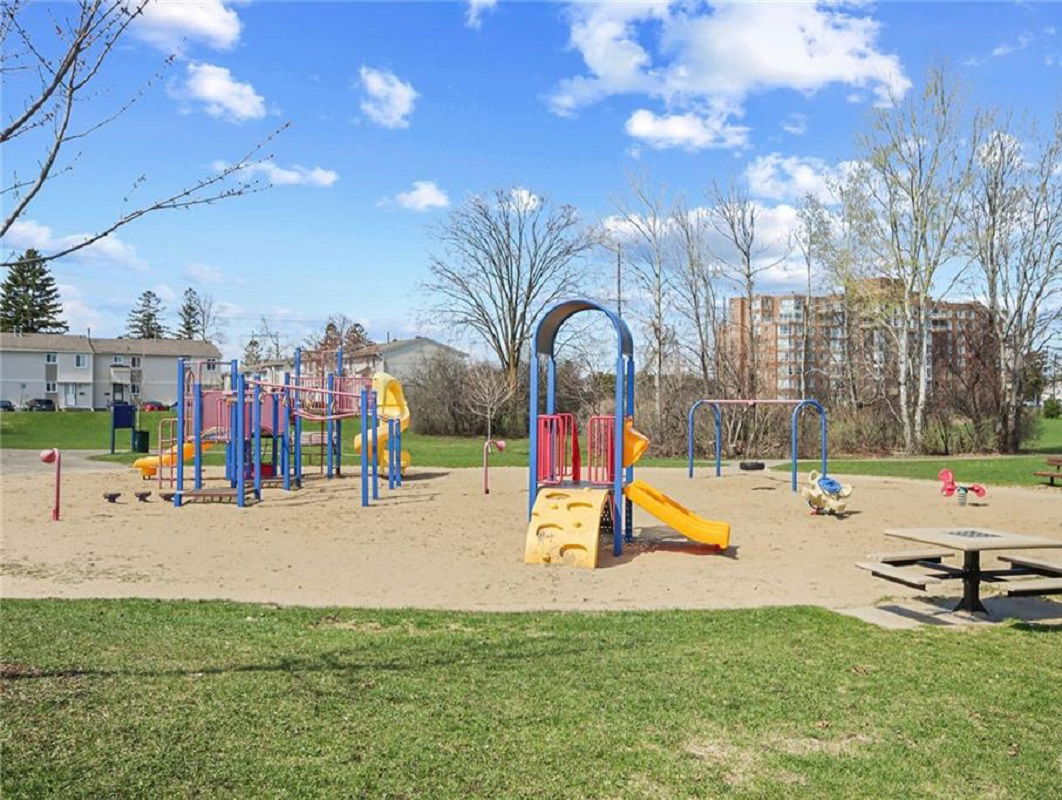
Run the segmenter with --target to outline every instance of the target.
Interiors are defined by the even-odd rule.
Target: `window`
[[[88,364],[88,354],[75,354],[75,368],[87,368]]]
[[[217,362],[213,360],[209,360],[206,364],[206,371],[216,371],[217,367]]]
[[[131,394],[136,395],[140,394],[140,386],[137,384],[130,384],[130,390]]]
[[[124,356],[120,355],[112,355],[112,364],[119,365],[124,365],[125,361]]]
[[[45,364],[57,364],[57,354],[53,352],[51,353],[46,353],[45,358]]]
[[[45,387],[46,393],[56,393],[57,387],[55,382],[46,382]]]
[[[132,368],[141,368],[141,356],[131,356],[131,364]]]

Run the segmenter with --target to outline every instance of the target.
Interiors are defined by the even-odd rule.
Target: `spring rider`
[[[965,485],[959,484],[955,481],[953,473],[950,469],[945,468],[939,471],[938,478],[942,483],[940,493],[947,498],[957,494],[959,506],[965,506],[967,502],[968,493],[972,493],[979,498],[985,497],[987,490],[982,484],[973,484]]]
[[[806,500],[814,515],[822,515],[831,514],[837,516],[843,516],[846,512],[846,499],[852,494],[853,488],[850,484],[843,484],[831,477],[812,470],[809,474],[807,486],[801,487],[801,494]]]

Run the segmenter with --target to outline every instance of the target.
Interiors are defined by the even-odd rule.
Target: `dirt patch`
[[[992,487],[986,506],[965,508],[940,496],[934,482],[855,477],[851,518],[810,517],[806,504],[789,490],[788,475],[767,471],[688,479],[682,469],[639,469],[637,475],[704,517],[731,522],[733,548],[725,554],[710,553],[682,538],[639,509],[634,509],[635,543],[618,559],[604,542],[598,570],[590,571],[522,563],[527,514],[526,470],[511,467],[492,470],[492,494],[483,496],[479,469],[419,470],[414,466],[403,488],[390,493],[382,481],[379,500],[362,509],[357,477],[312,482],[300,493],[267,488],[259,505],[241,509],[228,505],[189,505],[178,510],[162,502],[106,504],[102,491],[123,491],[123,500],[137,490],[158,486],[141,482],[133,470],[64,474],[62,522],[50,522],[51,474],[5,474],[0,479],[3,592],[4,597],[129,597],[222,599],[290,605],[481,610],[723,608],[802,604],[835,607],[870,605],[882,594],[884,584],[852,566],[873,551],[903,549],[903,544],[883,537],[885,527],[976,525],[1062,539],[1058,496],[1044,490]],[[908,597],[919,593],[890,587],[893,596]]]

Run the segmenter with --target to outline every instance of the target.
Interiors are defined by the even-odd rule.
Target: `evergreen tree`
[[[182,304],[179,311],[179,325],[176,336],[180,339],[193,339],[202,338],[203,330],[203,322],[200,309],[201,305],[199,296],[193,288],[189,287],[184,292]]]
[[[29,248],[10,269],[0,288],[0,331],[20,331],[24,333],[65,333],[69,327],[61,318],[62,308],[57,287],[45,262],[41,261],[39,252]]]
[[[136,307],[130,313],[127,323],[127,335],[132,338],[144,339],[155,338],[164,338],[167,332],[162,322],[162,317],[164,310],[161,300],[155,292],[148,290],[141,294]]]
[[[245,346],[242,360],[245,365],[249,367],[253,367],[263,361],[263,352],[261,344],[253,334]]]

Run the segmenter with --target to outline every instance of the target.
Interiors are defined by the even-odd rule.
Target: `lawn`
[[[1057,793],[1060,754],[1056,710],[1062,706],[1062,640],[1057,631],[1025,623],[967,632],[931,628],[888,632],[820,609],[794,608],[713,612],[484,614],[406,611],[328,610],[194,602],[7,600],[0,611],[4,636],[2,743],[4,796],[516,798],[667,797],[831,798],[974,797],[1046,798]]]

